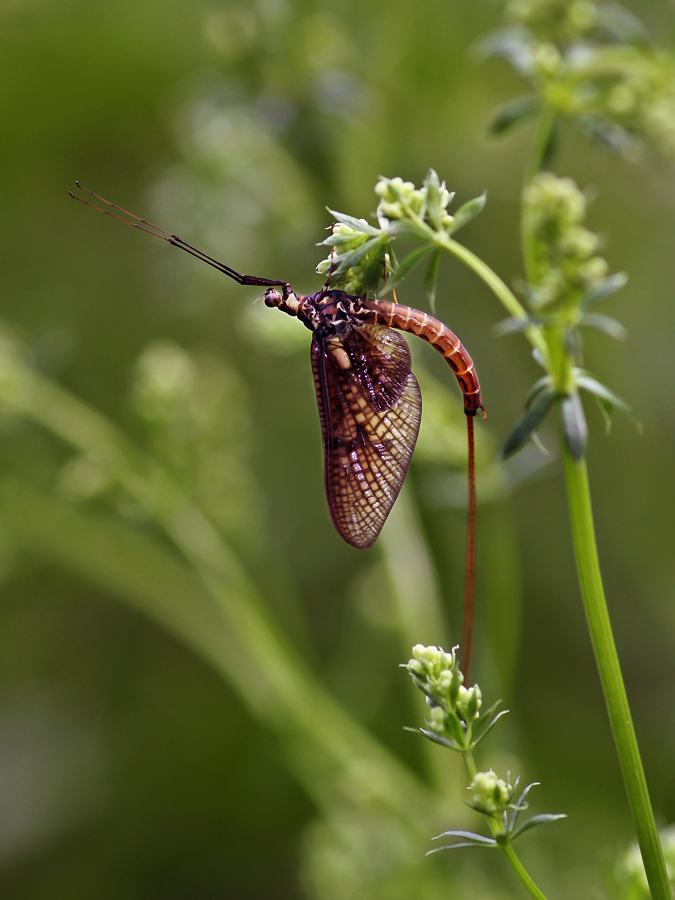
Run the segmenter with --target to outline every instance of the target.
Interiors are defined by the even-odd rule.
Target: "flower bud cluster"
[[[364,218],[357,221],[367,230],[361,230],[346,223],[338,222],[333,228],[330,238],[333,241],[329,255],[317,265],[316,272],[327,279],[331,276],[331,285],[352,294],[362,296],[367,294],[375,289],[380,280],[391,274],[392,268],[390,256],[386,251],[387,240],[383,234],[381,241],[373,242],[371,226]],[[338,274],[340,260],[361,248],[366,250],[356,263],[345,271]],[[363,246],[370,241],[372,246],[367,249]]]
[[[531,286],[530,301],[534,308],[550,307],[560,301],[580,298],[583,294],[596,287],[608,276],[608,265],[605,259],[597,254],[600,243],[599,237],[583,225],[587,209],[587,198],[572,179],[558,177],[547,171],[536,176],[526,188],[524,195],[524,226],[536,241],[537,253],[537,281]]]
[[[411,218],[426,222],[436,230],[450,227],[454,217],[447,213],[447,207],[454,197],[454,193],[448,191],[444,182],[440,182],[436,173],[432,169],[419,189],[411,181],[405,181],[399,177],[391,178],[381,177],[375,187],[375,192],[380,199],[376,213],[382,227],[386,227],[390,221]]]
[[[478,685],[468,688],[463,685],[464,678],[456,656],[457,646],[449,653],[438,647],[419,644],[413,647],[413,655],[406,667],[413,680],[426,696],[430,708],[427,725],[431,733],[460,745],[475,721],[479,716],[482,703],[482,694]]]
[[[586,103],[588,112],[614,125],[617,131],[605,138],[631,159],[640,158],[640,143],[648,144],[657,152],[670,159],[675,160],[675,59],[671,53],[650,51],[640,47],[604,48],[596,53],[592,63],[595,76],[595,91],[591,94],[586,90]]]
[[[596,24],[598,19],[598,9],[596,3],[589,0],[530,0],[508,0],[505,9],[506,20],[525,26],[540,40],[549,42],[565,40],[570,41],[586,35]]]
[[[501,817],[511,800],[513,792],[513,786],[500,778],[491,769],[485,772],[477,772],[468,788],[471,793],[470,805],[477,811],[485,815],[497,818]]]
[[[426,259],[427,268],[424,279],[428,299],[433,309],[439,260],[442,248],[447,248],[448,239],[477,216],[485,206],[487,193],[468,201],[458,208],[453,217],[446,210],[454,196],[440,180],[436,172],[430,169],[420,188],[400,177],[388,178],[381,177],[374,190],[379,199],[377,210],[377,225],[331,210],[337,224],[321,244],[330,248],[330,255],[319,263],[317,270],[332,286],[360,296],[369,296],[377,292],[382,282],[389,288],[396,287],[412,269]],[[415,241],[418,247],[398,261],[391,246],[396,238]]]
[[[485,44],[488,53],[502,56],[528,81],[533,91],[531,102],[522,108],[524,113],[509,120],[513,123],[526,120],[528,111],[549,109],[559,116],[574,119],[594,141],[632,161],[639,159],[647,145],[670,160],[675,159],[675,57],[671,52],[651,48],[640,21],[627,12],[593,0],[506,0],[504,8],[508,27],[493,34]]]

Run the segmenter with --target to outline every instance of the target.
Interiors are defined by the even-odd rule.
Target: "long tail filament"
[[[468,512],[465,580],[464,615],[462,642],[462,671],[468,684],[470,671],[474,618],[476,554],[476,496],[475,473],[474,422],[474,417],[467,414],[468,460]]]

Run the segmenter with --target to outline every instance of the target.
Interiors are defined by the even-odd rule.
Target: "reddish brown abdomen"
[[[473,361],[457,336],[440,321],[422,311],[403,305],[384,300],[374,301],[363,301],[363,309],[374,315],[369,321],[415,334],[437,349],[447,361],[457,379],[463,394],[465,414],[475,416],[479,409],[483,409],[480,396],[480,386]]]

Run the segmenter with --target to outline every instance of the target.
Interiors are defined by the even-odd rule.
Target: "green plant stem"
[[[529,169],[526,176],[526,184],[545,167],[550,150],[552,134],[556,123],[556,112],[549,107],[546,107],[539,118],[535,130]]]
[[[585,461],[576,462],[563,441],[564,462],[572,532],[578,575],[589,629],[630,807],[653,900],[673,900],[653,813],[611,627],[601,576],[595,536],[587,470]]]
[[[547,107],[539,118],[534,134],[532,152],[529,166],[524,181],[524,189],[533,178],[541,171],[545,163],[556,119],[555,112]],[[536,246],[533,234],[527,227],[525,220],[521,216],[521,239],[526,279],[530,285],[537,283],[538,278],[536,251]]]
[[[512,869],[530,895],[537,900],[548,900],[530,877],[511,844],[505,844],[497,843]],[[469,774],[472,779],[476,775],[477,769],[471,751],[466,751],[462,754]],[[492,834],[496,839],[503,832],[500,823],[490,816],[485,816]]]
[[[510,289],[496,273],[474,253],[451,238],[447,238],[442,243],[443,248],[465,263],[494,293],[511,316],[526,322],[529,318],[525,309]],[[539,350],[545,359],[548,357],[548,348],[540,329],[535,324],[527,326],[522,330],[532,345]]]
[[[512,869],[530,895],[537,900],[546,900],[546,897],[534,882],[525,869],[522,863],[516,854],[511,844],[499,846]],[[498,826],[491,819],[494,828],[498,830]]]
[[[609,620],[599,567],[585,462],[576,463],[563,441],[563,449],[574,544],[579,578],[590,632],[630,806],[653,900],[673,900],[646,783]],[[443,246],[466,263],[492,290],[512,316],[527,320],[527,313],[509,289],[490,268],[470,251],[450,239]],[[544,334],[534,325],[523,330],[532,345],[540,351],[545,360],[549,360],[549,351]],[[521,877],[512,859],[508,859],[514,870]]]

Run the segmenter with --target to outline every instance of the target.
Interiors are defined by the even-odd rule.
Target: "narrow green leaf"
[[[326,207],[328,211],[337,221],[347,225],[362,233],[372,235],[376,235],[380,233],[381,230],[369,224],[354,217],[338,212]]]
[[[486,726],[482,727],[478,730],[474,729],[473,744],[476,745],[483,740],[501,718],[507,714],[508,714],[509,710],[503,710],[494,716],[494,717]]]
[[[522,811],[528,807],[526,800],[527,797],[532,788],[539,785],[538,781],[530,784],[525,788],[516,802],[513,806],[513,810],[510,823],[507,830],[512,833],[515,827],[518,816]],[[514,784],[514,792],[517,785]]]
[[[488,126],[488,136],[499,136],[508,132],[534,114],[540,109],[539,97],[534,94],[528,94],[517,98],[498,109]]]
[[[420,215],[423,220],[427,214],[433,226],[436,230],[440,230],[442,222],[442,205],[440,199],[440,180],[437,173],[434,169],[430,169],[423,183],[426,190],[426,208],[421,211]]]
[[[417,730],[425,737],[433,742],[450,749],[462,752],[461,751],[463,748],[449,740],[426,729],[421,728]],[[416,729],[409,729],[414,731]]]
[[[425,179],[423,183],[432,194],[434,191],[439,192],[441,182],[437,173],[433,168],[430,168]]]
[[[424,680],[420,678],[419,680],[417,676],[413,676],[413,679],[417,688],[430,700],[432,705],[438,705],[438,701],[433,691],[429,690]]]
[[[597,4],[597,22],[600,27],[607,30],[617,42],[624,43],[649,45],[649,36],[642,22],[633,14],[618,4]]]
[[[537,826],[565,818],[567,818],[566,814],[541,814],[531,818],[525,822],[511,834],[511,841],[525,832]]]
[[[605,431],[606,435],[610,435],[614,414],[615,409],[614,405],[610,403],[603,398],[596,396],[595,397],[596,402],[603,416],[605,423]]]
[[[576,381],[578,386],[591,393],[599,400],[601,400],[624,413],[635,425],[638,431],[642,432],[642,426],[640,421],[636,414],[630,405],[616,394],[585,371],[581,370],[576,375]]]
[[[534,347],[532,351],[532,356],[536,363],[542,368],[546,369],[546,362],[541,352],[538,347]]]
[[[428,856],[441,851],[461,848],[466,847],[494,847],[498,846],[496,841],[484,844],[473,841],[460,842],[460,843],[433,848],[426,852],[425,856]]]
[[[390,277],[387,284],[386,288],[379,293],[382,294],[399,284],[406,276],[424,257],[430,251],[430,246],[426,245],[413,251],[403,258]]]
[[[590,311],[594,307],[604,300],[605,298],[618,291],[626,285],[628,278],[626,273],[620,272],[609,276],[592,289],[585,294],[580,303],[580,309],[584,312]]]
[[[450,735],[450,737],[460,748],[465,748],[466,744],[466,737],[465,732],[459,720],[455,715],[451,713],[446,718],[446,727]]]
[[[479,214],[485,206],[487,199],[487,191],[484,191],[480,196],[468,201],[460,207],[454,215],[452,223],[449,225],[447,230],[448,234],[453,234],[466,225]]]
[[[404,199],[400,192],[391,179],[387,179],[388,185],[388,189],[391,195],[395,201],[400,202]]]
[[[550,452],[544,444],[537,432],[533,432],[530,437],[530,441],[535,448],[544,456],[550,456]]]
[[[585,453],[588,437],[588,429],[583,408],[579,394],[577,392],[563,398],[561,402],[561,420],[565,439],[567,446],[575,460],[580,461]]]
[[[330,234],[316,246],[333,246],[337,247],[348,243],[352,243],[359,239],[358,235],[353,233],[351,234]]]
[[[491,328],[495,337],[502,337],[522,332],[535,323],[530,317],[512,317],[501,321]]]
[[[411,240],[423,240],[429,242],[431,235],[430,230],[424,226],[403,218],[402,220],[392,220],[389,224],[386,231],[392,237],[404,237]]]
[[[582,325],[596,329],[613,338],[620,341],[624,341],[628,335],[627,329],[617,320],[609,316],[600,314],[586,314],[581,321]]]
[[[476,49],[479,56],[485,58],[496,56],[505,59],[520,74],[524,76],[531,75],[535,67],[535,55],[532,42],[526,30],[518,26],[508,26],[490,34],[479,42]]]
[[[441,253],[440,247],[432,251],[424,277],[424,284],[428,301],[431,309],[434,314],[436,313],[436,304],[435,306],[436,294],[437,277]]]
[[[530,437],[532,433],[541,423],[556,397],[556,392],[550,387],[543,389],[514,427],[507,439],[500,454],[503,459],[510,455],[520,448]]]
[[[638,139],[634,137],[626,130],[616,123],[593,115],[587,114],[579,117],[578,121],[582,128],[589,137],[599,145],[624,158],[633,160],[641,154],[642,148]]]
[[[559,134],[560,130],[557,122],[555,119],[549,131],[546,142],[541,154],[539,170],[543,171],[549,168],[552,162],[558,147],[559,141]]]
[[[380,236],[371,238],[355,249],[337,257],[336,261],[337,263],[334,274],[339,275],[344,273],[358,264],[367,254],[371,250],[380,242]]]
[[[496,711],[498,707],[502,702],[501,698],[495,702],[488,708],[483,710],[483,711],[475,724],[474,731],[476,727],[480,726],[483,722],[489,720]]]
[[[550,376],[546,375],[537,380],[531,387],[527,395],[525,403],[526,408],[530,407],[536,398],[547,386],[552,388],[552,381]]]
[[[495,843],[494,839],[473,832],[458,830],[449,830],[433,837],[432,840],[437,840],[443,837],[457,837],[466,839],[474,843],[491,846]]]

